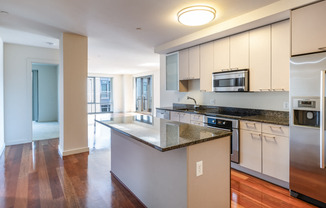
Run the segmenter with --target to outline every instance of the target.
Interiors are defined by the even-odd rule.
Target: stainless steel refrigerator
[[[311,202],[321,207],[326,207],[326,189],[325,148],[325,81],[326,59],[326,53],[319,53],[315,54],[301,56],[292,57],[290,63],[290,153],[290,187],[291,195]]]

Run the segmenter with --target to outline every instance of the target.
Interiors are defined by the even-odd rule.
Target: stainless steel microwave
[[[241,70],[234,70],[218,72],[214,72],[212,75],[212,90],[215,92],[245,92],[249,91],[249,70],[247,69],[243,69]]]

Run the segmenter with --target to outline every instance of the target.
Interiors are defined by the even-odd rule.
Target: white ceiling
[[[0,0],[0,10],[8,12],[8,14],[0,13],[0,35],[5,42],[53,48],[58,48],[58,39],[62,32],[69,32],[88,36],[89,48],[89,73],[132,74],[159,69],[159,55],[154,53],[154,47],[169,41],[173,40],[227,20],[234,17],[275,2],[279,0],[205,0],[201,1],[193,0],[67,0]],[[205,4],[213,6],[218,11],[218,18],[205,26],[192,27],[181,25],[176,19],[176,14],[180,9],[195,4]],[[47,44],[46,42],[54,42],[53,46]]]

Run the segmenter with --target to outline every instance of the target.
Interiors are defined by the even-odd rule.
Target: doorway
[[[146,113],[152,113],[152,85],[153,87],[152,80],[152,75],[148,75],[150,76],[136,77],[135,81],[136,85],[136,110],[137,112]]]
[[[58,89],[58,65],[52,64],[32,63],[32,141],[39,140],[50,139],[59,137],[59,125],[58,118],[59,112]]]

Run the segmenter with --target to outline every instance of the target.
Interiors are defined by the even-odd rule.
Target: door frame
[[[33,140],[33,127],[32,108],[32,64],[34,63],[47,64],[54,65],[58,65],[58,72],[60,75],[60,60],[37,59],[32,58],[28,58],[27,61],[26,73],[26,77],[27,83],[26,81],[27,86],[26,87],[27,97],[29,101],[27,103],[29,111],[28,114],[29,120],[28,124],[27,124],[30,130],[30,131],[29,135],[27,135],[29,138],[29,142],[32,142]],[[61,104],[60,100],[61,100],[59,92],[62,87],[63,89],[63,84],[58,78],[58,109],[60,113],[60,109],[61,111],[63,107]],[[59,123],[60,126],[62,125]],[[60,128],[59,132],[61,129],[61,127]],[[59,136],[60,137],[61,133]]]

